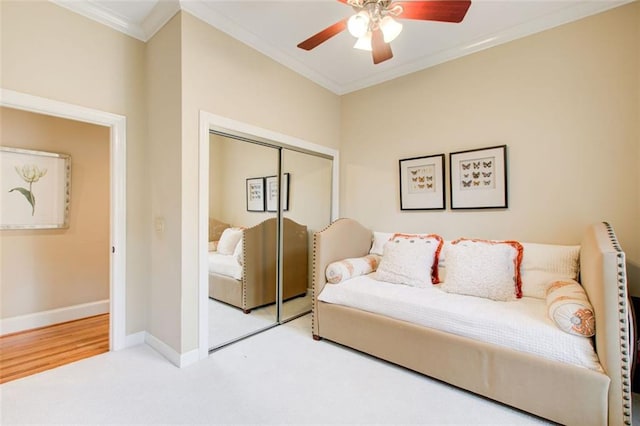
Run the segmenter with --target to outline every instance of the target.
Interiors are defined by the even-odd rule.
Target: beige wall
[[[636,3],[506,44],[374,87],[342,97],[341,196],[341,215],[355,217],[376,230],[438,232],[447,237],[515,238],[527,241],[579,243],[583,230],[589,223],[606,220],[613,224],[629,259],[640,260],[639,191],[639,84],[640,4]],[[400,212],[399,207],[398,159],[498,145],[508,144],[509,209],[494,211]]]
[[[283,154],[283,172],[291,172],[291,178],[289,192],[289,210],[284,213],[285,216],[308,227],[310,235],[310,247],[312,247],[312,233],[324,229],[331,222],[332,186],[332,161],[325,158],[286,149]]]
[[[127,116],[127,197],[126,326],[127,333],[142,331],[146,326],[146,303],[149,272],[149,251],[151,226],[149,218],[149,181],[146,128],[144,43],[48,2],[31,2],[3,0],[0,4],[1,14],[0,30],[2,58],[1,65],[1,86],[4,88]]]
[[[263,212],[247,212],[246,195],[246,179],[250,178],[271,176],[277,174],[279,151],[274,148],[235,140],[215,135],[210,135],[210,189],[209,194],[210,216],[235,226],[251,227],[271,217],[275,217],[275,213]]]
[[[176,349],[180,347],[180,333],[181,266],[180,262],[181,254],[180,242],[181,236],[181,108],[181,48],[180,41],[181,21],[179,16],[175,16],[147,43],[147,87],[149,135],[149,164],[151,176],[151,212],[155,227],[157,221],[162,228],[153,232],[150,248],[151,260],[151,283],[148,296],[149,304],[149,321],[146,329],[156,337]]]
[[[210,216],[232,225],[248,227],[253,226],[276,214],[272,212],[248,212],[246,206],[246,178],[273,176],[277,174],[278,160],[279,154],[278,149],[245,142],[215,135],[210,135],[210,159],[209,206]],[[284,148],[282,170],[290,175],[289,188],[289,210],[285,212],[285,216],[316,231],[322,229],[329,224],[331,214],[332,160]]]
[[[109,138],[109,128],[0,107],[0,145],[16,148],[71,154],[71,198],[68,228],[51,230],[0,230],[0,291],[1,296],[0,319],[109,299]]]
[[[219,115],[315,143],[334,148],[339,147],[340,135],[340,98],[335,95],[201,21],[187,13],[181,13],[182,21],[182,181],[182,236],[182,344],[180,352],[186,352],[197,347],[198,299],[198,249],[197,245],[198,201],[198,127],[200,110]]]

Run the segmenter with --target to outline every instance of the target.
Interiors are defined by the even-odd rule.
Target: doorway
[[[119,115],[4,89],[0,89],[0,106],[38,113],[86,123],[95,124],[109,128],[109,155],[110,159],[109,198],[110,205],[109,212],[110,221],[109,300],[109,350],[118,350],[127,346],[125,322],[126,262],[126,118]]]

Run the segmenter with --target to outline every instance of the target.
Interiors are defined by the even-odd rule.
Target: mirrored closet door
[[[284,235],[282,239],[283,269],[283,295],[280,321],[284,322],[311,311],[311,266],[313,242],[313,234],[329,225],[331,221],[332,183],[332,159],[284,148],[282,152],[282,177],[281,181],[282,193],[281,197]]]
[[[325,228],[331,222],[333,159],[261,141],[213,133],[210,136],[209,171],[209,226],[208,269],[209,347],[213,350],[303,315],[311,311],[311,269],[313,233]]]
[[[209,317],[209,348],[215,348],[273,326],[278,322],[277,312],[278,276],[278,216],[276,211],[268,211],[264,194],[267,177],[278,174],[280,149],[212,134],[210,138],[209,173],[209,244],[208,261],[209,297],[208,301]]]

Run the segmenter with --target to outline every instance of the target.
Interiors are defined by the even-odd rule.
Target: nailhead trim
[[[628,321],[627,302],[628,300],[626,282],[626,271],[624,263],[624,254],[611,225],[607,222],[603,222],[607,230],[610,242],[614,249],[618,252],[617,257],[617,269],[618,301],[619,307],[618,312],[620,329],[620,342],[622,358],[621,359],[622,376],[623,420],[625,425],[631,425],[631,398],[630,373],[628,343],[630,337],[628,333]]]
[[[315,332],[316,313],[317,301],[316,289],[317,256],[317,237],[320,233],[324,232],[330,228],[333,224],[345,218],[339,218],[325,227],[325,228],[319,231],[313,233],[313,239],[312,262],[312,313],[311,322],[312,336]]]

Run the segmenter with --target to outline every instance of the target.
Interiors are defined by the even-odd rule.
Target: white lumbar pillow
[[[575,246],[530,243],[522,243],[524,251],[521,270],[522,274],[522,286],[523,296],[545,299],[547,290],[551,284],[556,281],[569,280],[574,280],[578,279],[580,246],[574,245]]]
[[[382,256],[384,251],[384,246],[387,242],[393,238],[394,233],[390,233],[374,231],[373,234],[373,239],[372,246],[369,252],[371,254]]]

